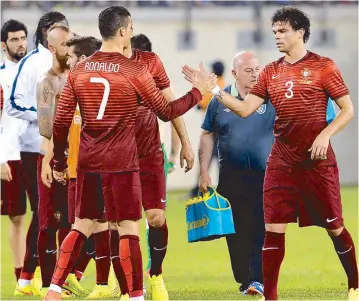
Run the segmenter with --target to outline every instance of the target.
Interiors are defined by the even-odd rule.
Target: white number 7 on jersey
[[[97,118],[95,118],[99,120],[102,119],[104,114],[107,103],[109,97],[110,89],[110,85],[107,79],[99,77],[91,77],[90,80],[91,83],[100,83],[104,85],[104,91],[103,96],[100,107],[98,113]]]

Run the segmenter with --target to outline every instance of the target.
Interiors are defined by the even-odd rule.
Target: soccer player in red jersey
[[[63,242],[50,287],[45,300],[61,300],[61,288],[88,236],[92,234],[95,221],[105,219],[118,222],[120,238],[119,244],[121,265],[125,273],[130,297],[134,300],[143,300],[143,288],[142,259],[139,242],[139,220],[141,216],[141,187],[135,133],[135,126],[138,106],[141,101],[149,107],[163,120],[171,120],[183,114],[198,103],[204,94],[215,86],[215,76],[204,76],[204,71],[197,77],[192,90],[176,101],[168,103],[158,89],[147,67],[123,56],[124,48],[129,46],[132,33],[132,25],[131,16],[127,9],[120,6],[111,6],[102,11],[99,16],[99,28],[103,41],[101,50],[79,63],[71,70],[66,84],[61,95],[55,117],[53,129],[54,151],[54,178],[63,182],[67,169],[64,152],[66,148],[69,128],[78,102],[80,108],[83,124],[81,135],[76,188],[76,217],[73,229]],[[115,204],[115,210],[109,210]]]
[[[146,106],[140,105],[138,108],[138,117],[136,123],[136,139],[140,169],[140,178],[142,190],[142,203],[149,226],[149,230],[148,239],[151,262],[149,269],[150,282],[151,286],[152,300],[168,300],[168,293],[165,286],[162,274],[162,264],[166,254],[168,238],[168,230],[165,216],[166,200],[166,181],[164,167],[164,156],[161,144],[159,126],[156,115]],[[154,52],[139,50],[133,38],[131,43],[133,50],[129,46],[126,50],[126,56],[137,62],[142,63],[146,65],[154,80],[157,87],[169,102],[174,100],[172,92],[170,88],[170,82],[160,58]],[[119,281],[122,295],[128,294],[127,287],[124,279],[120,275],[124,272],[120,271],[121,267],[116,257],[118,250],[116,246],[118,238],[117,230],[111,230],[111,248],[112,252],[111,257],[115,272]],[[182,144],[186,149],[186,141],[190,142],[182,118],[178,118],[172,121],[181,140]],[[189,167],[191,162],[187,160],[187,166]],[[147,47],[146,50],[152,50]]]
[[[358,300],[358,271],[353,240],[344,225],[343,218],[337,162],[329,139],[346,126],[353,117],[354,111],[349,92],[335,63],[330,59],[306,50],[305,46],[310,34],[310,21],[306,14],[295,7],[283,7],[275,12],[272,17],[272,28],[279,51],[285,56],[267,65],[261,72],[257,83],[243,101],[238,101],[223,91],[219,91],[216,98],[239,116],[246,117],[253,113],[258,107],[270,99],[276,110],[277,116],[274,129],[275,141],[267,165],[264,187],[264,210],[266,229],[263,256],[264,295],[266,300],[276,300],[279,271],[285,252],[285,231],[288,223],[299,221],[301,227],[315,225],[326,229],[347,275],[348,281],[349,300]],[[328,125],[326,119],[328,97],[336,101],[341,110],[334,120]],[[193,74],[193,69],[186,67],[182,69],[188,80]]]

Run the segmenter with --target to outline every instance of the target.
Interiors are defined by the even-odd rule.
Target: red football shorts
[[[160,209],[165,210],[166,206],[166,181],[164,169],[164,161],[163,152],[161,151],[147,156],[139,160],[140,168],[140,178],[142,189],[142,204],[145,211],[151,209]]]
[[[38,183],[39,199],[38,218],[39,216],[39,229],[47,229],[51,228],[56,229],[69,226],[68,217],[68,204],[67,199],[68,185],[63,185],[53,179],[53,181],[50,188],[46,187],[42,182],[41,177],[41,171],[43,155],[40,155],[38,161],[37,179]],[[52,168],[52,161],[50,165]]]
[[[12,179],[10,182],[1,180],[1,215],[15,216],[22,215],[26,214],[26,194],[25,187],[22,175],[22,169],[20,160],[16,161],[7,161],[11,171]]]
[[[78,172],[76,183],[76,217],[81,218],[94,219],[112,221],[133,220],[137,220],[141,219],[141,207],[142,197],[139,172],[108,173],[84,173]]]
[[[265,223],[289,223],[298,221],[300,227],[315,225],[328,229],[337,229],[343,226],[342,208],[340,191],[339,174],[337,165],[316,164],[315,166],[305,168],[304,166],[290,167],[278,164],[272,161],[268,163],[265,176],[264,187],[264,209]]]

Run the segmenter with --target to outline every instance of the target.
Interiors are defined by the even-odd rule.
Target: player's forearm
[[[211,133],[202,133],[200,140],[200,144],[198,152],[199,158],[200,170],[200,174],[204,174],[209,172],[208,171],[209,167],[212,156],[213,148],[214,147],[213,134]]]
[[[48,162],[46,163],[50,163],[54,156],[54,146],[53,137],[51,137],[51,141],[50,139],[48,146],[47,151],[43,159],[43,161]]]
[[[256,107],[250,102],[253,101],[249,98],[257,98],[259,97],[249,94],[248,94],[245,99],[246,100],[240,101],[235,97],[222,90],[220,90],[220,94],[219,95],[215,95],[218,100],[229,109],[236,114],[241,117],[245,118],[252,114],[260,105],[260,104]],[[262,103],[264,102],[263,100]]]
[[[338,114],[335,118],[323,131],[326,134],[330,137],[331,137],[336,134],[344,128],[345,128],[350,121],[354,116],[354,108],[352,104],[351,104],[342,108]]]
[[[54,125],[53,130],[53,143],[54,145],[53,150],[54,166],[54,170],[58,171],[62,171],[66,169],[67,167],[65,155],[65,151],[67,146],[67,139],[69,131],[69,127],[62,127]]]
[[[174,125],[174,120],[172,121],[171,132],[171,151],[170,153],[171,157],[176,157],[178,154],[180,150],[181,141],[177,133],[176,129]],[[176,120],[179,118],[175,119]]]
[[[198,89],[194,88],[192,90],[185,95],[180,98],[169,103],[167,103],[163,106],[162,107],[161,103],[157,103],[161,106],[161,109],[157,110],[156,114],[161,120],[166,122],[174,119],[182,115],[188,111],[193,107],[202,99],[202,95]]]

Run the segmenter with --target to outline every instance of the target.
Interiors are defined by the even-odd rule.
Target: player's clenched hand
[[[49,163],[45,160],[42,160],[41,175],[41,179],[43,183],[46,187],[50,188],[53,180],[52,175],[52,170]]]
[[[208,190],[208,186],[212,186],[212,182],[210,177],[208,173],[201,173],[199,181],[199,188],[202,193],[206,193]]]
[[[65,171],[57,171],[53,170],[53,173],[54,179],[63,185],[66,185],[66,180],[68,177],[68,169],[63,170]]]
[[[6,181],[10,181],[12,180],[12,176],[10,166],[9,167],[8,163],[2,163],[0,169],[1,167],[1,179]]]
[[[322,132],[316,137],[311,147],[308,151],[311,152],[311,159],[314,160],[324,160],[328,158],[326,156],[329,144],[330,138],[329,136]]]
[[[182,169],[184,166],[184,161],[186,161],[185,173],[191,170],[193,168],[194,164],[194,154],[192,148],[190,144],[186,145],[187,144],[183,145],[182,146],[180,154],[180,165]]]

